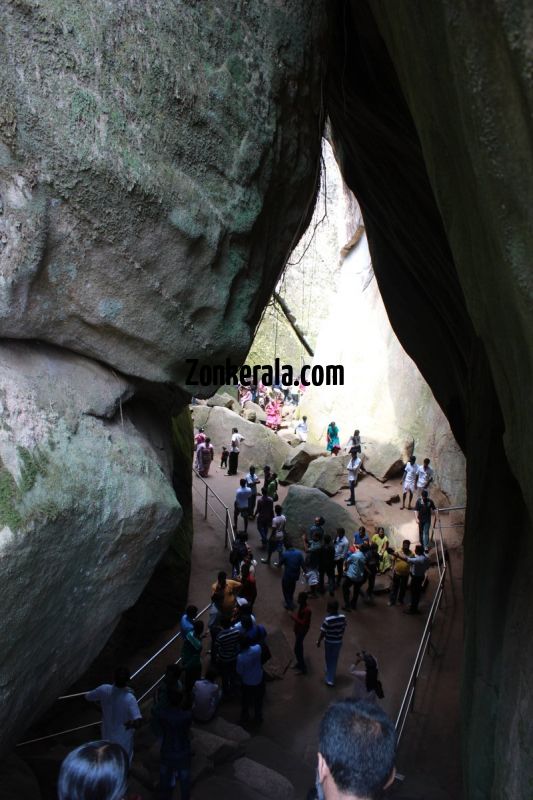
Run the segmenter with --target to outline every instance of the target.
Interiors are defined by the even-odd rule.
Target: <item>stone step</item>
[[[195,785],[194,790],[194,800],[214,800],[214,798],[226,799],[233,798],[236,800],[265,800],[265,794],[260,793],[240,781],[233,779],[229,777],[214,775]]]
[[[192,732],[192,748],[195,755],[202,755],[211,761],[216,765],[228,761],[233,760],[243,754],[243,749],[242,745],[231,739],[225,738],[209,731],[195,727]]]
[[[247,757],[243,757],[234,761],[232,765],[234,776],[237,780],[268,798],[274,798],[277,800],[294,800],[295,792],[293,784],[285,777],[278,772],[257,762]]]
[[[265,736],[258,735],[252,737],[245,747],[245,755],[250,759],[282,775],[293,785],[297,797],[304,797],[314,782],[314,768],[309,765],[289,751]]]
[[[238,744],[242,744],[250,739],[250,734],[241,726],[234,724],[217,715],[214,719],[207,723],[195,723],[192,730],[207,731],[223,738],[234,741]]]

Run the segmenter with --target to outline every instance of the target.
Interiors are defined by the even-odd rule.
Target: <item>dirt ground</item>
[[[324,684],[324,651],[315,647],[319,629],[326,610],[327,595],[311,602],[313,613],[311,629],[306,639],[305,652],[309,667],[308,676],[298,676],[289,668],[282,679],[269,683],[262,733],[290,750],[312,770],[315,763],[318,723],[328,703],[351,693],[352,680],[348,670],[360,649],[372,652],[378,660],[385,695],[381,707],[395,719],[403,697],[438,577],[435,568],[430,573],[430,585],[420,607],[421,616],[406,616],[401,606],[388,607],[388,594],[377,595],[374,606],[359,602],[357,611],[347,615],[348,625],[339,661],[336,686],[332,689]],[[406,777],[402,785],[398,784],[398,796],[459,799],[461,795],[459,755],[459,679],[462,643],[462,530],[460,526],[443,528],[444,540],[450,552],[450,579],[434,630],[433,645],[419,679],[414,712],[407,723],[398,754],[398,770]],[[206,604],[210,586],[220,568],[229,571],[228,553],[223,548],[223,526],[209,509],[207,521],[203,519],[203,484],[195,477],[195,531],[189,599],[200,607]],[[400,536],[418,543],[418,531],[413,511],[400,510],[400,502],[389,505],[385,502],[402,491],[399,479],[383,484],[367,475],[359,482],[356,492],[356,509],[371,534],[377,524],[393,527]],[[258,598],[254,609],[258,619],[271,631],[281,631],[291,648],[293,640],[292,625],[288,612],[284,610],[280,582],[280,570],[261,564],[260,542],[255,523],[249,524],[249,542],[258,560],[256,571]],[[240,475],[228,477],[214,460],[207,482],[229,508],[233,507],[234,493],[248,465],[240,464]],[[442,524],[454,526],[462,522],[462,513],[444,516]],[[239,717],[236,707],[222,713],[234,722]],[[344,504],[349,492],[343,490],[333,499]],[[377,586],[388,587],[389,577],[378,577]],[[280,486],[280,500],[282,504],[287,490]],[[313,520],[301,519],[302,526],[310,525]],[[218,503],[212,499],[213,507],[218,510]],[[342,601],[340,589],[336,597]]]

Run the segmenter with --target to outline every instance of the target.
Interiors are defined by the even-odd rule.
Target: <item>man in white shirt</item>
[[[429,487],[433,480],[433,476],[434,472],[430,465],[430,458],[425,458],[423,462],[423,466],[418,467],[416,478],[416,488],[421,491],[425,489],[429,491]]]
[[[405,465],[403,477],[403,496],[401,509],[405,509],[405,501],[407,493],[409,493],[409,498],[408,509],[411,509],[412,505],[413,492],[415,491],[417,475],[419,468],[416,462],[416,456],[411,456],[408,463]]]
[[[215,716],[221,697],[222,693],[221,689],[216,682],[217,675],[216,671],[211,668],[207,670],[205,678],[195,682],[193,688],[193,698],[192,713],[194,719],[202,722],[206,722],[210,720]]]
[[[307,442],[308,432],[307,417],[303,416],[301,421],[295,426],[295,435],[299,438],[301,442]]]
[[[247,485],[246,479],[242,478],[240,481],[240,486],[236,492],[234,508],[234,524],[236,534],[239,515],[243,517],[244,523],[244,533],[247,533],[249,510],[249,503],[252,491]]]
[[[99,702],[102,710],[102,718],[101,739],[121,745],[128,755],[131,764],[133,756],[134,732],[142,723],[142,716],[136,699],[132,689],[127,686],[130,677],[129,670],[125,667],[118,667],[115,672],[114,684],[104,684],[85,694],[86,700]]]
[[[285,535],[286,517],[282,512],[282,505],[275,505],[275,515],[272,521],[272,532],[268,544],[267,557],[261,559],[262,563],[270,565],[271,558],[274,551],[277,551],[278,555],[278,561],[273,566],[281,567],[279,560],[282,554]]]
[[[355,505],[355,489],[360,469],[362,465],[362,461],[357,452],[356,448],[352,447],[350,451],[351,455],[351,459],[347,466],[350,494],[350,498],[346,503],[351,506]]]

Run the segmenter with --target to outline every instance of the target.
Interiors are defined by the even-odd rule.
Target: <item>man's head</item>
[[[253,465],[251,465],[249,469],[250,476],[255,474],[255,466]]]
[[[211,441],[210,437],[206,437],[205,442],[206,445],[209,445]]]
[[[245,488],[246,486],[246,480],[243,478],[240,479],[240,484],[241,488]]]
[[[220,571],[218,574],[217,581],[219,586],[223,588],[226,584],[227,574],[225,571]]]
[[[420,555],[421,555],[424,553],[424,549],[423,545],[419,544],[415,546],[415,554],[419,556]]]
[[[238,433],[238,429],[235,427],[232,428],[232,433]]]
[[[345,529],[341,527],[342,528],[337,528],[336,535],[336,536],[338,539],[342,539],[345,535]]]
[[[426,499],[428,498],[428,491],[424,489],[423,491],[422,489],[422,494],[421,492],[423,498]]]
[[[303,416],[302,419],[303,422],[306,422],[307,420],[307,416]]]
[[[424,468],[425,466],[426,470],[430,463],[430,459],[429,458],[425,458],[423,462]]]
[[[394,765],[396,745],[396,732],[392,722],[383,711],[374,704],[347,699],[331,704],[320,724],[318,762],[318,778],[326,800],[335,797],[340,793],[348,800],[377,800],[388,785],[393,781],[395,773]]]
[[[410,540],[404,539],[402,545],[402,549],[404,553],[408,553],[410,549]]]
[[[275,512],[277,516],[280,516],[282,513],[282,506],[280,505],[276,505],[275,508]]]
[[[126,687],[130,679],[130,670],[125,666],[119,666],[115,669],[114,678],[114,683],[116,687],[121,688]]]
[[[355,459],[357,456],[358,451],[356,447],[352,447],[350,450],[350,454],[352,455],[352,459]]]
[[[337,614],[339,610],[339,605],[338,601],[334,600],[332,600],[328,602],[327,606],[327,610],[328,614]]]
[[[415,456],[411,456],[409,460],[410,464],[414,465],[416,461],[416,457]]]
[[[185,613],[188,619],[192,621],[198,614],[198,608],[194,605],[189,605],[186,609]]]

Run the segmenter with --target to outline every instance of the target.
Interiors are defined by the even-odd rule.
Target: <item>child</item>
[[[221,458],[220,468],[226,469],[228,460],[229,452],[227,447],[223,445],[222,449]]]

